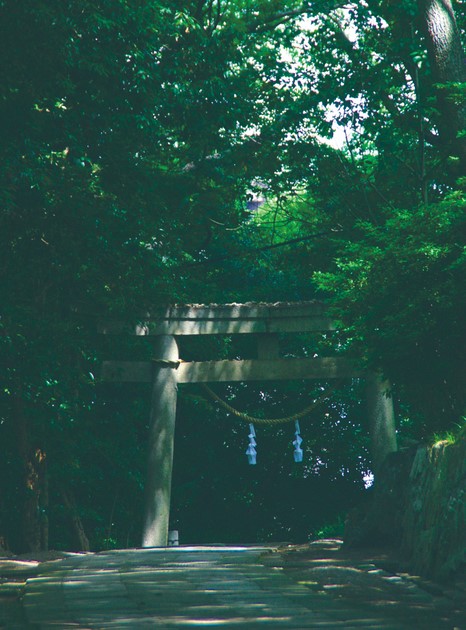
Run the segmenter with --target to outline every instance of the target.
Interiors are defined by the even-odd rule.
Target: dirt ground
[[[458,575],[454,581],[441,584],[410,574],[401,557],[394,550],[384,551],[375,549],[347,550],[340,540],[324,540],[302,545],[267,545],[271,552],[263,554],[261,562],[265,565],[282,569],[287,577],[305,587],[320,598],[323,608],[335,605],[350,605],[385,615],[393,621],[395,627],[403,627],[456,630],[466,630],[466,575]],[[41,572],[41,563],[55,561],[78,554],[53,551],[17,556],[0,556],[0,607],[9,612],[9,618],[18,620],[13,627],[3,623],[0,615],[0,628],[19,627],[31,627],[26,623],[22,624],[21,596],[24,592],[26,580]]]
[[[332,598],[342,602],[349,601],[373,609],[384,607],[391,616],[402,618],[411,618],[414,613],[419,615],[419,627],[434,628],[446,627],[455,630],[466,630],[466,575],[464,571],[456,575],[455,579],[445,583],[438,583],[410,573],[405,561],[396,550],[364,549],[346,549],[340,540],[323,540],[304,545],[291,545],[280,549],[264,560],[268,565],[281,567],[289,577],[313,590],[322,594],[323,598]]]

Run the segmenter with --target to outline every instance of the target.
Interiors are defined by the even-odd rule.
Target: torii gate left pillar
[[[152,396],[145,495],[145,502],[142,547],[159,547],[167,545],[173,461],[175,425],[177,397],[177,379],[175,371],[179,357],[178,348],[175,338],[168,335],[156,336],[155,349],[155,355],[159,361],[155,363],[152,390]]]

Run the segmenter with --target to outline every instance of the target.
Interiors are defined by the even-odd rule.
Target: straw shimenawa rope
[[[241,420],[248,423],[270,425],[289,423],[300,419],[304,417],[330,397],[337,388],[338,387],[338,383],[332,386],[329,390],[308,406],[301,411],[290,416],[279,418],[258,418],[239,411],[230,405],[221,398],[209,387],[203,383],[199,383],[210,397],[222,406],[226,410]]]

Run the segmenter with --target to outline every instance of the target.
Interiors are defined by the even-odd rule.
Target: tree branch
[[[308,7],[301,7],[301,8],[293,10],[282,12],[277,13],[265,19],[257,20],[249,26],[249,32],[263,32],[277,26],[281,23],[288,21],[293,18],[304,14],[308,12]]]

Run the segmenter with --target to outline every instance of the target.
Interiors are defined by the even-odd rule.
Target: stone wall
[[[354,511],[348,518],[345,534],[345,544],[349,547],[374,546],[390,546],[401,550],[411,570],[425,576],[440,580],[446,579],[466,565],[466,438],[464,434],[454,443],[440,442],[431,447],[421,446],[417,448],[404,449],[387,457],[380,471],[369,502],[365,507]]]
[[[406,509],[402,522],[402,550],[409,558],[413,569],[421,574],[430,575],[439,579],[444,579],[460,568],[461,564],[466,562],[466,440],[464,437],[454,443],[440,442],[429,448],[425,447],[419,448],[416,452],[409,476]]]

